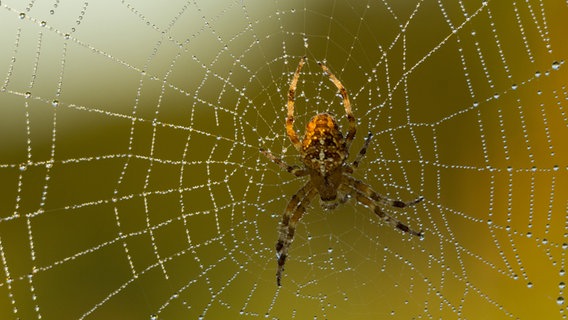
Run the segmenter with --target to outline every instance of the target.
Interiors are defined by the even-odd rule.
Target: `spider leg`
[[[281,159],[275,156],[269,151],[261,148],[260,151],[262,154],[288,172],[298,177],[303,176],[308,174],[308,171],[306,169],[298,167],[299,166],[291,166],[286,163]]]
[[[276,245],[278,269],[276,275],[277,281],[277,285],[281,286],[281,277],[284,270],[284,265],[288,254],[288,250],[293,240],[297,223],[304,213],[306,208],[312,199],[317,193],[317,191],[309,181],[308,181],[289,201],[282,218],[282,221],[279,230],[279,238]]]
[[[293,144],[295,148],[299,151],[301,150],[302,146],[297,134],[293,127],[294,119],[294,102],[295,92],[301,69],[305,62],[306,57],[305,56],[301,58],[292,80],[290,84],[288,95],[287,108],[286,131],[289,138]]]
[[[347,92],[345,88],[342,84],[335,76],[333,73],[331,73],[327,67],[321,63],[317,63],[322,67],[323,71],[327,74],[338,89],[343,98],[343,102],[347,116],[349,124],[349,128],[348,133],[345,140],[347,149],[348,149],[351,143],[355,136],[356,132],[356,121],[353,113],[352,112],[350,103]]]
[[[370,209],[385,222],[390,224],[394,228],[400,229],[404,232],[420,237],[424,236],[422,231],[415,231],[400,221],[394,218],[383,211],[377,206],[376,201],[380,203],[388,202],[388,199],[382,198],[378,200],[374,198],[378,194],[365,184],[360,181],[345,175],[346,179],[345,183],[353,189],[353,194],[358,202],[366,206]],[[418,202],[422,200],[421,196],[418,201]]]
[[[359,152],[359,153],[353,162],[352,165],[353,168],[358,168],[358,166],[360,162],[366,153],[372,137],[372,133],[370,132],[369,132],[364,144],[362,148]]]
[[[390,206],[399,208],[403,208],[409,206],[414,205],[422,201],[424,198],[421,196],[411,201],[405,202],[398,200],[393,200],[388,198],[381,195],[375,191],[369,186],[361,181],[352,177],[348,175],[343,175],[344,183],[352,187],[367,197],[381,204],[386,206]]]

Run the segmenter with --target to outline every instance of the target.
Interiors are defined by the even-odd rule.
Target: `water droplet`
[[[27,166],[25,164],[21,164],[19,167],[19,170],[22,171],[22,172],[27,170]]]
[[[514,84],[511,86],[512,90],[516,90],[518,87],[518,85],[516,84]]]
[[[22,19],[24,19],[26,16],[26,14],[22,12],[22,13],[19,14],[19,18]]]
[[[559,273],[560,276],[564,276],[565,274],[565,270],[563,269],[561,269]]]
[[[152,314],[150,318],[152,320],[157,320],[158,319],[157,315]]]
[[[490,218],[488,221],[487,219],[487,224],[490,225],[492,225],[492,221]]]
[[[531,232],[527,232],[526,234],[527,238],[531,238],[532,237],[532,233]]]
[[[30,93],[29,91],[25,93],[25,98],[30,98],[31,96],[31,91]]]
[[[537,78],[541,76],[541,72],[540,71],[536,71],[535,73],[535,77],[537,77]]]
[[[528,288],[532,288],[533,287],[533,283],[532,282],[528,282],[527,285]]]
[[[70,38],[70,34],[69,33],[65,33],[67,34],[64,34],[64,38],[68,40]]]
[[[560,282],[559,285],[559,289],[563,290],[566,286],[565,282]]]
[[[329,247],[331,248],[328,248],[328,253],[332,253],[333,252],[333,248]]]
[[[40,24],[40,26],[45,27],[47,23],[46,21],[41,21]]]
[[[52,106],[55,107],[57,107],[59,105],[59,101],[57,100],[53,100],[52,102]]]
[[[561,63],[558,61],[554,61],[552,64],[552,69],[554,70],[558,70],[560,67]]]
[[[564,303],[564,298],[562,297],[558,297],[556,301],[558,305],[563,305]]]
[[[495,99],[497,99],[501,96],[497,93],[495,93],[494,96]]]
[[[507,169],[508,172],[512,172],[513,170],[514,169],[510,166],[508,166]]]
[[[559,166],[558,165],[554,165],[553,167],[553,171],[558,171],[559,170]]]

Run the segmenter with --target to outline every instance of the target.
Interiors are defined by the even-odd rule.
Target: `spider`
[[[281,279],[289,248],[293,240],[297,223],[304,213],[311,200],[319,193],[321,207],[326,210],[334,209],[341,203],[345,203],[349,198],[353,197],[360,203],[366,206],[388,224],[405,232],[419,237],[423,235],[422,231],[417,232],[401,222],[382,211],[378,205],[389,205],[394,207],[401,208],[416,204],[423,200],[421,196],[410,202],[389,199],[377,193],[368,185],[351,176],[365,154],[372,136],[370,131],[362,147],[352,164],[347,163],[350,145],[356,134],[356,120],[352,112],[350,104],[346,90],[339,80],[322,63],[318,63],[341,93],[349,127],[346,138],[344,138],[336,120],[331,113],[318,113],[308,122],[304,136],[300,141],[293,126],[294,120],[294,103],[295,91],[301,70],[306,60],[305,55],[300,60],[289,88],[287,106],[286,131],[287,135],[300,155],[303,166],[291,166],[265,149],[259,149],[262,154],[288,172],[298,177],[303,176],[309,176],[309,180],[292,196],[285,209],[279,229],[279,238],[276,245],[278,269],[276,274],[277,286],[281,286]]]

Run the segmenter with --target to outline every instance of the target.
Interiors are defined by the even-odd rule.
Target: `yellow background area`
[[[568,181],[568,75],[567,56],[568,4],[564,1],[240,1],[0,1],[0,280],[0,319],[381,319],[565,319]],[[330,212],[321,209],[316,198],[299,223],[280,287],[275,286],[277,228],[286,204],[305,181],[282,170],[258,151],[266,148],[292,165],[301,163],[284,130],[287,91],[299,58],[308,57],[296,90],[296,129],[301,137],[308,119],[320,112],[334,113],[345,134],[347,122],[340,95],[316,62],[323,61],[347,89],[359,127],[350,155],[353,160],[369,131],[375,133],[368,152],[354,176],[390,198],[407,201],[423,196],[425,201],[406,209],[384,207],[384,211],[426,235],[423,240],[396,231],[366,208],[351,201]]]

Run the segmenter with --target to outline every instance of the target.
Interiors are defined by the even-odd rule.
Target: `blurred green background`
[[[401,1],[131,1],[127,2],[1,1],[0,8],[0,248],[0,319],[187,319],[253,318],[306,319],[433,318],[442,319],[565,318],[564,292],[566,251],[568,159],[566,102],[568,98],[567,48],[568,6],[564,1]],[[366,157],[355,176],[389,197],[408,201],[422,194],[426,200],[411,209],[385,211],[426,234],[423,242],[402,234],[379,221],[367,208],[351,203],[325,213],[314,200],[298,227],[281,288],[276,288],[274,247],[280,217],[289,198],[299,189],[305,178],[294,178],[258,153],[266,147],[293,165],[300,162],[284,131],[286,95],[292,75],[301,56],[309,57],[298,84],[295,128],[302,134],[306,122],[317,112],[333,112],[346,129],[342,99],[316,63],[323,60],[348,89],[358,123],[358,133],[350,154],[358,152],[368,131],[375,133]]]

